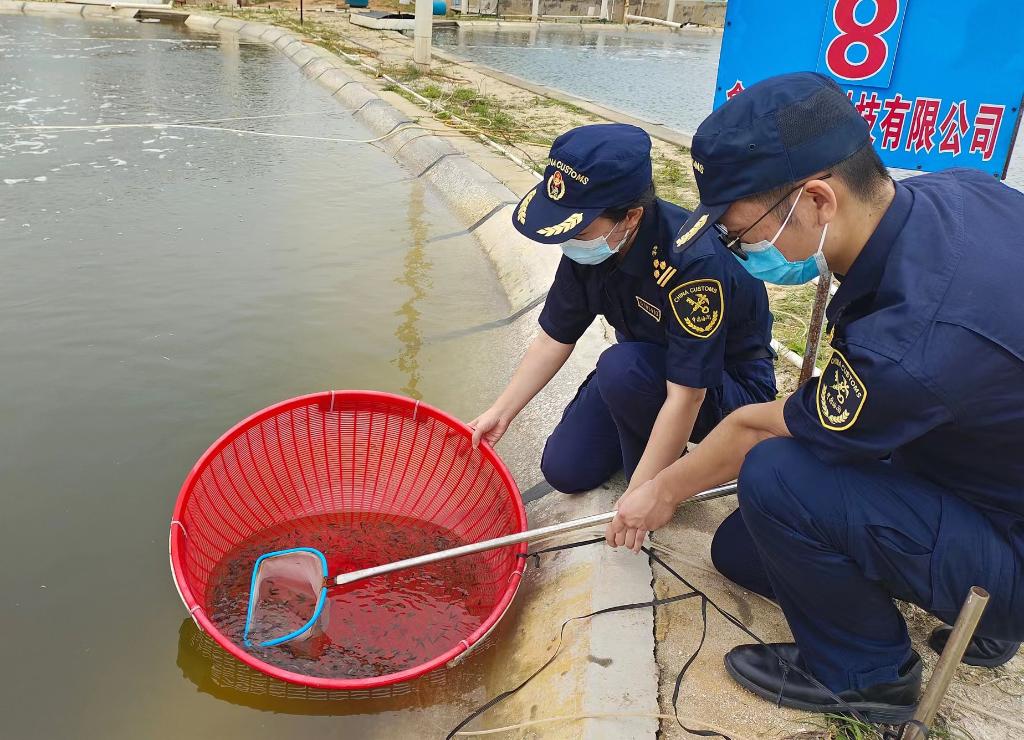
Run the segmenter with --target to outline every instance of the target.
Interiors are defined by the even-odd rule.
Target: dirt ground
[[[277,2],[260,6],[272,10],[213,7],[219,13],[273,23],[302,31],[318,44],[365,61],[450,113],[431,114],[423,102],[424,117],[444,122],[452,129],[446,135],[454,139],[484,133],[541,170],[552,139],[571,127],[605,120],[582,109],[502,81],[476,69],[436,58],[428,74],[412,65],[410,40],[392,32],[380,32],[351,25],[345,13],[317,12],[318,5],[333,12],[335,3],[306,3],[306,24],[299,30],[293,3]],[[739,630],[711,611],[706,645],[684,680],[678,702],[680,715],[698,725],[717,727],[733,738],[862,737],[851,732],[843,734],[819,717],[774,707],[739,688],[726,674],[721,659],[731,647],[748,641]],[[674,552],[663,554],[669,563],[766,641],[790,639],[784,619],[776,606],[735,586],[715,572],[708,553],[713,530],[736,505],[733,499],[723,499],[688,510],[656,535],[655,543]],[[1024,737],[1024,657],[1019,655],[1005,667],[994,670],[961,667],[941,711],[940,730],[932,736],[986,739]],[[690,600],[659,608],[656,616],[657,660],[661,670],[661,711],[670,715],[675,677],[700,640],[699,602]],[[775,319],[774,336],[799,354],[803,350],[814,292],[813,285],[799,288],[771,288],[770,298]],[[697,199],[688,150],[656,139],[653,150],[656,183],[660,196],[692,208]],[[936,657],[923,641],[938,622],[914,607],[904,607],[916,646],[930,672]],[[780,394],[786,395],[796,387],[796,368],[782,360],[777,363]],[[655,563],[655,589],[660,596],[679,593],[681,586]],[[668,720],[662,722],[661,737],[668,740],[691,736]],[[373,8],[397,8],[396,0],[373,0]]]

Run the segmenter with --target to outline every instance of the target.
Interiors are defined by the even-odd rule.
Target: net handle
[[[349,584],[373,577],[467,555],[482,552],[549,536],[573,531],[610,522],[617,515],[615,510],[556,524],[516,533],[385,564],[340,574],[333,578],[333,584],[339,586]],[[700,493],[688,499],[686,503],[692,503],[711,500],[735,493],[737,488],[736,483],[732,482]]]

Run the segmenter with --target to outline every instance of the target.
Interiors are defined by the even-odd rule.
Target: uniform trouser
[[[624,469],[627,477],[631,476],[640,460],[659,412],[666,398],[666,348],[652,343],[628,341],[617,343],[603,352],[594,371],[579,388],[575,397],[565,410],[560,422],[548,439],[542,456],[541,469],[545,478],[556,490],[567,493],[586,491],[601,485],[620,469]],[[744,404],[773,400],[776,394],[773,361],[768,358],[742,363],[743,375],[727,373],[722,386],[708,389],[690,439],[697,443],[729,412]]]
[[[808,669],[834,692],[892,681],[912,651],[907,628],[892,598],[914,603],[951,625],[971,586],[983,586],[992,596],[976,634],[1014,642],[1024,639],[1024,517],[977,508],[952,492],[892,464],[880,461],[841,465],[825,465],[802,443],[786,437],[761,442],[748,453],[739,475],[739,510],[723,522],[712,543],[712,557],[718,569],[735,583],[779,601]]]

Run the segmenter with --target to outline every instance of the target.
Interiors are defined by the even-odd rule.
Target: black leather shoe
[[[969,643],[961,662],[968,665],[975,666],[993,668],[1003,665],[1011,660],[1019,650],[1021,643],[993,639],[975,636]],[[935,652],[940,654],[944,648],[952,631],[951,627],[943,625],[934,629],[928,639],[928,644]]]
[[[867,721],[882,724],[900,724],[912,718],[920,692],[922,676],[922,665],[919,657],[915,652],[901,671],[900,677],[896,682],[877,685],[858,690],[847,690],[837,694],[841,702],[829,693],[813,684],[789,665],[803,667],[797,645],[790,643],[777,643],[769,646],[755,645],[741,645],[731,650],[725,657],[725,665],[728,672],[740,685],[757,695],[781,705],[811,712],[849,714],[854,710]]]

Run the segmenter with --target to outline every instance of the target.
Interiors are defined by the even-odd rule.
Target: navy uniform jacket
[[[770,348],[772,319],[763,283],[750,276],[715,236],[709,236],[678,255],[672,248],[678,231],[689,214],[684,209],[660,199],[644,212],[634,244],[620,262],[615,256],[597,265],[581,265],[563,256],[539,320],[543,330],[557,342],[575,344],[599,313],[617,330],[620,341],[645,341],[667,347],[666,378],[673,383],[696,388],[712,388],[722,385],[724,370],[742,375],[742,362],[773,356]]]
[[[785,418],[790,431],[827,463],[845,463],[891,456],[892,463],[925,478],[982,507],[1024,516],[1024,309],[1020,292],[1024,286],[1024,196],[977,170],[952,170],[897,182],[895,199],[846,276],[827,311],[833,353],[821,377],[802,386],[785,404]]]

